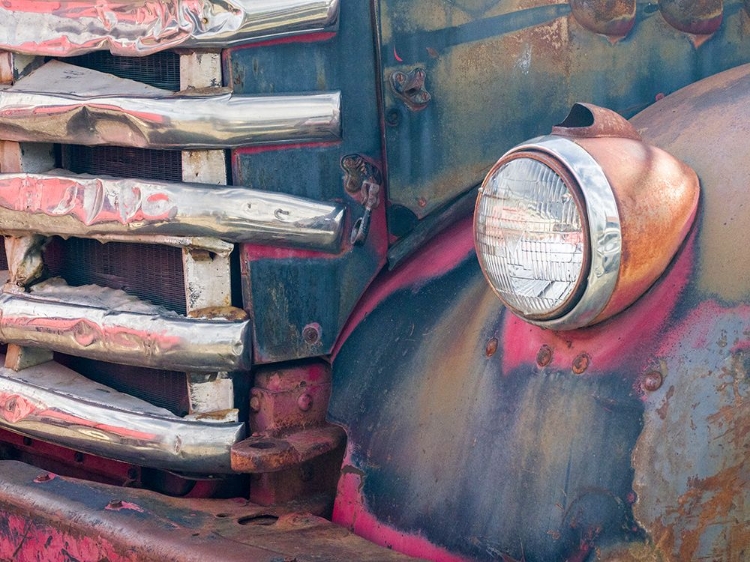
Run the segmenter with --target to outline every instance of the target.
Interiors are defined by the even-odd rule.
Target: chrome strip
[[[0,139],[14,141],[93,145],[110,145],[162,149],[219,149],[255,145],[317,141],[334,141],[340,139],[340,92],[310,94],[261,96],[178,94],[142,86],[140,95],[132,95],[136,82],[117,78],[107,74],[52,61],[10,87],[0,91]]]
[[[619,213],[613,191],[601,167],[587,151],[570,139],[553,135],[532,139],[521,145],[514,147],[508,154],[524,151],[540,151],[551,155],[563,164],[572,174],[580,187],[585,202],[590,235],[591,265],[588,275],[586,288],[577,304],[565,316],[555,319],[542,321],[526,320],[529,322],[546,328],[566,330],[586,326],[604,309],[613,294],[619,275],[622,246],[622,238]]]
[[[230,473],[230,451],[232,445],[244,437],[244,424],[222,424],[187,421],[138,399],[94,382],[53,361],[17,372],[0,367],[0,426],[16,432],[77,450],[138,465],[192,473]]]
[[[120,364],[181,371],[232,371],[248,369],[250,365],[251,350],[249,321],[239,322],[186,318],[164,310],[153,312],[140,310],[134,311],[98,306],[91,293],[122,292],[98,287],[66,288],[79,294],[78,302],[67,302],[42,292],[31,294],[0,294],[0,341],[33,347],[40,347],[63,353]]]
[[[11,0],[0,4],[0,49],[41,56],[70,56],[106,49],[117,55],[141,56],[171,48],[224,48],[258,40],[325,31],[334,31],[338,25],[339,0],[144,0],[139,2],[106,0],[90,1],[62,0]]]
[[[146,235],[198,237],[211,237],[234,243],[252,243],[299,247],[308,249],[334,252],[338,251],[345,211],[343,205],[318,202],[288,195],[243,188],[214,187],[203,184],[187,184],[129,179],[103,178],[71,174],[59,169],[49,174],[0,174],[0,234],[34,233],[92,238],[107,236],[138,239]]]

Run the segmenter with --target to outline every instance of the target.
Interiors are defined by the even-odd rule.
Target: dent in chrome
[[[55,61],[51,61],[14,85],[0,91],[0,138],[13,141],[91,145],[109,145],[165,149],[213,149],[234,148],[242,146],[314,141],[335,141],[340,139],[340,92],[289,95],[251,96],[229,94],[209,95],[184,93],[178,94],[145,86],[135,87],[136,82]]]
[[[159,369],[214,372],[248,369],[250,365],[250,327],[248,321],[211,320],[187,318],[135,299],[118,290],[94,286],[72,287],[48,281],[33,288],[32,294],[0,293],[0,341],[26,346],[43,348],[64,353],[108,362]]]
[[[244,424],[232,423],[222,424],[187,421],[141,400],[93,382],[63,366],[51,361],[19,372],[0,367],[0,426],[18,433],[84,452],[138,465],[190,473],[231,473],[230,456],[231,446],[244,437]]]
[[[337,204],[324,203],[283,194],[248,189],[130,179],[100,178],[58,170],[47,174],[0,174],[0,233],[28,233],[95,238],[101,236],[118,236],[125,239],[148,235],[217,238],[226,242],[268,244],[334,252],[338,249],[344,218],[344,206]]]
[[[117,55],[140,56],[171,48],[223,48],[259,40],[300,34],[335,30],[338,23],[339,0],[164,0],[126,1],[100,0],[96,2],[37,0],[11,0],[0,4],[0,49],[41,56],[69,56],[107,49]]]

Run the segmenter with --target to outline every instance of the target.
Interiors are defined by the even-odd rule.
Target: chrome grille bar
[[[73,0],[9,0],[0,4],[0,49],[41,56],[69,56],[107,49],[117,55],[140,56],[171,48],[223,48],[259,40],[316,32],[335,31],[338,22],[339,0],[144,0],[139,2],[110,0],[84,2]]]
[[[0,426],[18,433],[96,455],[145,466],[192,473],[231,473],[230,452],[232,444],[243,438],[244,423],[216,423],[185,420],[141,400],[93,382],[65,367],[52,361],[17,372],[0,367]]]
[[[0,91],[0,138],[13,141],[92,145],[110,145],[160,149],[234,148],[249,145],[318,141],[334,141],[340,139],[340,92],[311,94],[267,96],[213,95],[182,95],[143,86],[141,95],[117,95],[98,92],[111,92],[115,83],[130,87],[134,82],[53,60],[13,86]],[[63,85],[68,93],[51,92],[44,84]],[[95,88],[96,82],[105,82],[104,86]],[[90,95],[77,93],[91,91]]]
[[[236,243],[244,242],[298,247],[331,252],[337,251],[344,220],[344,206],[319,202],[283,194],[247,189],[129,179],[101,178],[72,174],[59,170],[49,174],[0,174],[0,233],[32,233],[90,238],[113,236],[121,240],[148,241],[147,235],[183,237],[210,237]]]
[[[120,364],[170,370],[185,370],[210,372],[249,369],[251,353],[249,321],[206,320],[183,317],[144,303],[138,311],[121,304],[124,292],[92,286],[88,287],[64,287],[63,295],[57,296],[54,290],[45,292],[36,288],[33,294],[0,293],[0,341],[31,347],[40,347],[67,354]],[[98,306],[94,299],[95,295],[104,299]],[[71,302],[71,294],[79,297]]]

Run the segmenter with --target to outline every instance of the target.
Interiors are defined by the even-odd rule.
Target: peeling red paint
[[[368,511],[362,494],[363,480],[356,470],[343,470],[339,482],[332,520],[336,523],[343,525],[356,534],[377,544],[394,550],[401,553],[438,562],[467,562],[471,559],[458,556],[429,542],[427,538],[419,535],[401,532],[379,521]],[[348,451],[343,466],[350,466],[351,451]]]

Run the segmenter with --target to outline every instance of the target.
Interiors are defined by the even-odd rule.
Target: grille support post
[[[36,279],[41,271],[44,237],[32,234],[24,237],[5,237],[4,243],[10,275],[5,290],[24,292],[24,287]],[[54,168],[55,163],[52,145],[42,144],[29,144],[23,146],[17,142],[0,140],[0,173],[29,172],[44,172]],[[25,347],[14,344],[8,344],[4,367],[18,371],[53,360],[53,352],[46,349]],[[17,60],[18,55],[0,51],[0,85],[9,85],[13,83],[15,75],[21,73],[25,67],[33,66],[31,58],[27,56],[21,61]],[[23,68],[18,68],[18,62],[22,63]]]
[[[187,315],[209,308],[227,308],[231,306],[231,272],[229,255],[212,254],[206,251],[184,248],[183,253],[183,265]],[[230,373],[219,372],[214,374],[196,373],[187,373],[187,379],[190,417],[220,421],[237,421],[238,413],[234,403],[234,386]],[[183,91],[194,89],[218,89],[222,87],[222,69],[220,52],[189,52],[180,55],[180,86]],[[183,181],[216,185],[228,184],[224,150],[187,150],[182,152]]]

